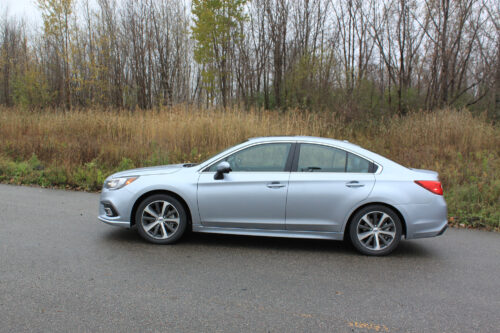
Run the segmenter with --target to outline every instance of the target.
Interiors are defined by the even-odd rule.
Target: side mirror
[[[214,176],[214,179],[219,180],[223,179],[225,173],[230,173],[228,172],[232,171],[230,165],[227,161],[220,162],[217,166],[216,172]]]

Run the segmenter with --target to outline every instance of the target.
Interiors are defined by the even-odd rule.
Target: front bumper
[[[98,218],[101,221],[105,223],[110,225],[117,226],[125,228],[130,228],[130,222],[128,221],[121,221],[105,215],[99,215]]]
[[[133,202],[133,194],[125,188],[117,190],[111,190],[103,189],[101,193],[98,219],[107,224],[127,228],[131,227],[130,218]],[[105,208],[111,208],[111,217],[108,209],[108,213]]]

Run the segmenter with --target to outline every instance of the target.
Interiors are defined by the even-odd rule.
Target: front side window
[[[230,165],[233,172],[274,172],[285,171],[287,161],[291,146],[291,143],[272,143],[253,146],[242,150],[230,155],[222,160],[220,160],[209,168],[208,171],[216,171],[218,164],[223,161],[227,161]]]
[[[373,166],[371,162],[363,158],[356,155],[337,148],[316,144],[301,144],[297,167],[297,172],[341,172],[364,173],[374,172]]]

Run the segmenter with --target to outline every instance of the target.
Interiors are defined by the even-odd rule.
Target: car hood
[[[109,177],[113,178],[128,176],[144,176],[149,175],[168,174],[176,172],[183,168],[183,164],[170,164],[172,165],[167,165],[150,167],[140,168],[127,170],[116,173]]]

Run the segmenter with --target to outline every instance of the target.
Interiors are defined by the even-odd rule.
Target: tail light
[[[421,186],[431,192],[438,195],[443,195],[443,190],[440,181],[415,181],[415,183]]]

